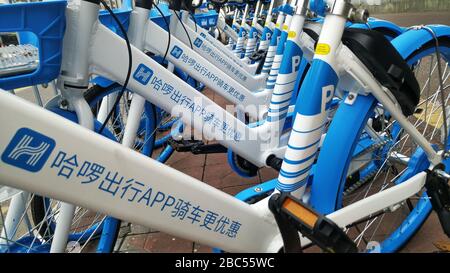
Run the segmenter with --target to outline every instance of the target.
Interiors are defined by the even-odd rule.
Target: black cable
[[[441,62],[440,47],[438,38],[434,31],[434,30],[427,26],[422,26],[420,27],[424,29],[431,34],[435,42],[434,46],[436,50],[437,64],[439,80],[440,94],[441,105],[443,113],[444,138],[443,149],[442,158],[445,159],[448,155],[447,156],[448,135],[448,131],[447,116],[445,104],[444,90],[443,81],[442,82],[443,75],[441,69]],[[417,28],[415,27],[409,27],[408,30]]]
[[[183,28],[184,29],[189,41],[191,49],[193,49],[193,48],[190,36],[184,24],[179,16],[175,10],[174,13],[180,22]]]
[[[444,138],[444,145],[443,149],[442,158],[444,159],[447,157],[448,133],[447,115],[446,110],[447,110],[445,106],[444,88],[443,81],[442,82],[443,75],[441,69],[441,62],[440,47],[439,43],[438,38],[435,33],[432,29],[428,27],[423,27],[429,32],[430,32],[433,37],[435,41],[436,54],[439,78],[440,94],[441,105],[443,113]]]
[[[192,50],[193,48],[193,47],[191,39],[189,34],[183,22],[180,17],[175,10],[174,13],[180,22],[186,34],[189,41],[190,47]],[[187,80],[192,77],[189,75],[187,75],[187,79],[185,80]],[[197,86],[197,81],[194,79],[196,83]]]
[[[154,6],[158,11],[163,18],[167,27],[168,37],[168,41],[166,51],[163,57],[162,64],[164,64],[164,62],[166,59],[168,52],[170,48],[170,41],[171,37],[169,21],[168,23],[167,19],[162,12],[159,7],[155,4]]]
[[[100,0],[100,1],[113,18],[116,23],[119,27],[123,35],[126,42],[128,53],[128,68],[127,75],[121,90],[115,102],[113,107],[108,114],[107,117],[103,123],[98,133],[101,134],[112,115],[127,87],[131,73],[132,65],[132,57],[131,46],[126,32],[123,26],[118,19],[114,13],[104,0]]]
[[[199,32],[197,30],[197,23],[195,18],[195,14],[191,13],[190,14],[194,22],[195,28],[195,32]]]

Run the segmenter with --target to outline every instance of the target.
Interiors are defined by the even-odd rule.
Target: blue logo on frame
[[[21,128],[16,133],[6,148],[1,157],[2,161],[10,165],[32,172],[37,172],[41,170],[49,157],[55,146],[55,140],[28,128]]]
[[[146,85],[149,81],[153,74],[153,71],[149,68],[143,64],[140,64],[134,73],[133,76],[134,79],[143,85]]]
[[[197,38],[196,39],[194,42],[194,45],[199,48],[200,48],[201,44],[202,46],[203,41],[201,39]]]
[[[204,38],[206,38],[206,35],[204,33],[200,33],[200,36]]]
[[[183,52],[183,50],[177,46],[174,46],[173,49],[172,49],[170,54],[176,58],[177,59],[179,59]]]

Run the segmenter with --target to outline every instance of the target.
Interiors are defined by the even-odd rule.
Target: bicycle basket
[[[13,32],[21,32],[28,33],[28,35],[22,35],[18,45],[0,47],[0,88],[8,90],[23,87],[46,83],[54,79],[58,76],[60,70],[62,54],[63,39],[65,27],[65,10],[67,3],[66,1],[56,0],[58,1],[22,3],[8,4],[0,5],[0,19],[1,17],[0,30],[1,33]]]

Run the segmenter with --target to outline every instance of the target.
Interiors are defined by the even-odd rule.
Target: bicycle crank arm
[[[427,173],[427,176],[425,186],[433,208],[437,214],[445,234],[450,238],[450,187],[448,183],[450,176],[443,171],[437,168],[444,167],[439,165],[434,170]]]

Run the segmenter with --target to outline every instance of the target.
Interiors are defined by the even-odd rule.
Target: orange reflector
[[[318,219],[318,216],[308,209],[304,207],[292,200],[288,198],[287,197],[283,204],[283,208],[285,209],[298,218],[304,223],[308,225],[312,229]]]

